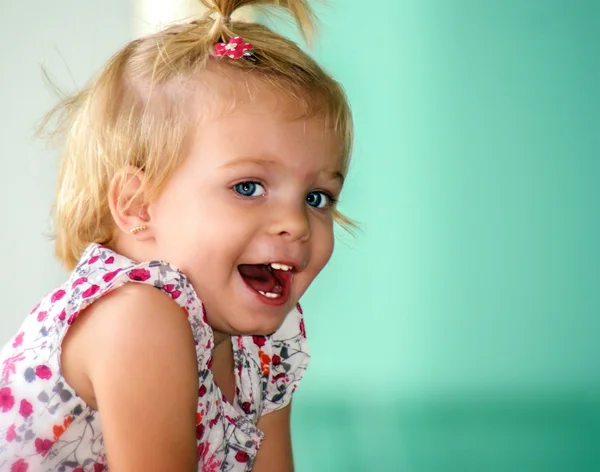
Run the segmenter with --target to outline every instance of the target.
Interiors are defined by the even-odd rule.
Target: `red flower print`
[[[166,291],[175,301],[181,295],[181,291],[177,290],[175,290],[175,285],[173,284],[168,284],[163,286],[163,290]]]
[[[53,427],[54,441],[57,441],[60,437],[65,431],[65,429],[63,426],[59,425],[54,425]]]
[[[84,469],[80,467],[79,467],[75,469],[74,468],[73,472],[84,472]]]
[[[41,379],[47,380],[51,378],[52,374],[51,370],[48,366],[44,365],[38,365],[35,370],[36,376],[40,378]]]
[[[296,307],[299,313],[302,314],[303,314],[303,310],[300,304],[301,303],[297,303],[297,306]]]
[[[16,437],[16,426],[17,425],[13,424],[8,428],[6,435],[6,439],[8,442],[12,442]]]
[[[101,288],[97,285],[93,285],[83,292],[82,297],[83,299],[91,297],[97,293],[100,289]]]
[[[197,454],[197,459],[199,462],[204,453],[204,450],[207,449],[207,443],[200,443],[199,445],[198,443]]]
[[[219,412],[213,419],[209,421],[209,427],[211,428],[215,426],[219,421],[221,417],[221,415]]]
[[[94,472],[103,472],[106,468],[106,466],[102,464],[96,463],[94,465]]]
[[[300,323],[300,329],[302,336],[306,338],[306,334],[305,327],[304,319],[302,319]]]
[[[280,365],[281,361],[281,360],[280,356],[279,356],[275,354],[275,355],[272,356],[272,361],[271,361],[274,366]]]
[[[261,361],[261,367],[262,375],[265,376],[265,377],[269,375],[270,371],[270,364],[271,360],[269,356],[266,353],[261,350],[260,349],[258,353]]]
[[[45,311],[40,311],[37,316],[37,320],[38,322],[42,322],[47,316],[47,312]]]
[[[63,321],[64,320],[66,316],[66,312],[64,308],[60,313],[57,318],[61,321]]]
[[[4,364],[2,375],[4,382],[8,383],[11,375],[16,373],[16,363],[25,359],[25,355],[21,352],[4,360],[3,364]]]
[[[241,406],[243,411],[247,414],[250,414],[252,411],[252,406],[250,402],[243,402]]]
[[[87,282],[87,278],[86,277],[82,277],[73,282],[72,287],[73,288],[74,288],[82,284]]]
[[[107,258],[105,262],[105,264],[113,264],[115,260],[113,256],[112,256],[108,258]]]
[[[94,256],[88,261],[88,265],[91,265],[98,261],[99,257],[100,256]]]
[[[12,464],[10,471],[11,472],[27,472],[28,470],[28,463],[23,459],[19,459],[19,460]]]
[[[66,428],[67,428],[71,425],[73,418],[72,416],[68,416],[64,421],[63,423],[65,427]]]
[[[263,336],[252,336],[254,342],[257,346],[262,347],[264,346],[266,342],[266,338]]]
[[[134,269],[130,271],[128,275],[131,280],[143,282],[147,280],[151,277],[151,275],[149,271],[145,269]]]
[[[12,345],[14,349],[15,348],[18,347],[22,344],[24,335],[26,333],[22,332],[16,336],[14,341]]]
[[[243,463],[247,463],[248,462],[250,458],[248,454],[246,452],[242,451],[238,451],[236,454],[235,458],[237,462]]]
[[[104,282],[108,283],[112,281],[116,276],[116,275],[120,273],[122,269],[119,268],[114,271],[104,274],[103,277]]]
[[[208,324],[208,319],[206,310],[204,305],[202,305],[202,309],[203,321]]]
[[[217,57],[228,56],[229,58],[236,59],[242,58],[244,55],[248,55],[248,52],[254,48],[250,43],[245,43],[243,39],[239,36],[230,39],[227,43],[218,43],[214,45],[214,50],[213,55]]]
[[[230,416],[229,415],[225,415],[226,420],[231,424],[236,425],[236,421]]]
[[[36,452],[41,455],[44,456],[49,452],[54,443],[51,441],[46,439],[36,438],[35,441]]]
[[[69,426],[72,422],[72,418],[73,417],[69,416],[64,420],[63,425],[54,425],[53,429],[54,437],[54,441],[56,442]]]
[[[51,303],[54,303],[62,299],[66,293],[63,289],[57,291],[52,295],[51,299]]]
[[[32,404],[27,401],[28,400],[22,399],[20,405],[19,414],[25,418],[29,417],[33,412],[33,409]]]
[[[198,424],[196,427],[196,434],[197,440],[199,440],[203,437],[205,430],[205,426],[201,424]]]
[[[67,323],[70,326],[74,323],[77,318],[79,314],[79,312],[77,312],[73,314],[68,318]]]
[[[203,397],[207,392],[207,389],[205,385],[201,385],[198,392],[199,397]]]
[[[205,458],[203,462],[202,468],[202,472],[220,472],[221,468],[222,461],[217,460],[214,454],[207,459]]]

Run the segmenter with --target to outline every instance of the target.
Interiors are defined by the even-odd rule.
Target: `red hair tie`
[[[252,56],[252,52],[253,46],[249,43],[245,43],[241,37],[237,36],[232,38],[226,43],[218,43],[214,45],[214,49],[213,56],[217,57],[221,57],[226,56],[232,59],[239,59],[246,56]]]

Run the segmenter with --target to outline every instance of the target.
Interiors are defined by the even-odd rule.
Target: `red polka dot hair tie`
[[[239,59],[245,57],[249,57],[253,55],[252,51],[253,47],[251,43],[245,43],[241,37],[237,36],[232,38],[226,43],[218,43],[214,45],[214,49],[213,56],[218,57],[226,56],[232,59]]]

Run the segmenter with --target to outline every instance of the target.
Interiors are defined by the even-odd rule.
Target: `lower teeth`
[[[273,298],[278,298],[282,295],[279,294],[268,292],[259,291],[260,294],[268,298],[275,299]]]

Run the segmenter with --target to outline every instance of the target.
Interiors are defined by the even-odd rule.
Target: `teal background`
[[[313,361],[294,401],[293,430],[297,471],[595,471],[600,470],[600,354],[597,341],[600,330],[599,225],[600,205],[600,1],[473,1],[392,0],[373,2],[337,0],[317,10],[323,26],[313,54],[345,85],[355,114],[357,138],[353,164],[342,201],[342,211],[359,221],[363,232],[353,239],[341,231],[333,261],[310,289],[304,303]]]
[[[600,472],[600,258],[600,0],[381,0],[377,2],[330,0],[317,10],[323,26],[313,54],[346,86],[356,117],[356,152],[340,208],[361,223],[362,232],[355,239],[340,231],[335,256],[303,300],[313,361],[294,398],[293,437],[297,472]],[[52,254],[47,216],[54,189],[55,161],[42,144],[31,140],[32,126],[55,102],[40,73],[43,63],[63,90],[79,88],[117,48],[131,39],[135,17],[134,2],[118,0],[35,2],[0,1],[0,51],[4,60],[0,83],[4,117],[0,131],[0,197],[4,203],[0,236],[5,270],[0,273],[2,306],[1,343],[12,335],[36,300],[65,279]],[[37,271],[22,261],[35,259]]]

